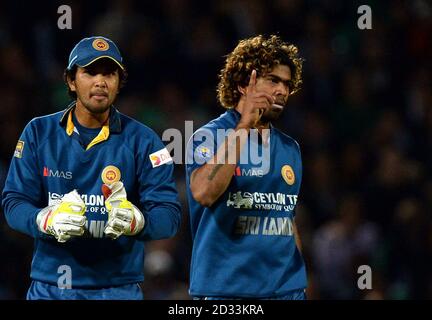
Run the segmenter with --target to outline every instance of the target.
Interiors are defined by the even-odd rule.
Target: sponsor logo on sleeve
[[[16,148],[14,153],[14,157],[18,158],[22,158],[24,148],[25,144],[25,142],[20,140],[17,143]]]
[[[210,159],[212,157],[212,153],[209,148],[202,146],[203,147],[198,147],[197,150],[198,155],[205,159]]]
[[[170,154],[166,148],[164,148],[151,154],[149,156],[153,168],[157,167],[164,164],[172,162],[172,159]]]

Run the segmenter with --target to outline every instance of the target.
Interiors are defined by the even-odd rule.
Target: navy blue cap
[[[92,36],[94,37],[85,38],[80,41],[72,50],[69,56],[69,60],[67,68],[70,71],[75,64],[81,67],[85,67],[88,65],[101,58],[109,58],[116,62],[123,71],[124,67],[122,61],[122,57],[119,50],[113,41],[105,37],[99,36]]]

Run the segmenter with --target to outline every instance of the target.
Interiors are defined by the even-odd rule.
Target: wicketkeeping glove
[[[129,201],[127,199],[127,194],[122,182],[119,181],[109,185],[105,184],[101,187],[105,198],[105,206],[108,212],[108,221],[104,231],[105,235],[113,239],[116,239],[123,234],[129,236],[136,235],[144,228],[145,220],[141,211]]]
[[[87,219],[84,214],[85,214],[86,208],[85,204],[76,190],[65,194],[57,204],[49,206],[41,210],[37,216],[36,220],[39,230],[45,233],[52,235],[60,242],[65,242],[73,236],[83,236],[85,229],[85,224]]]

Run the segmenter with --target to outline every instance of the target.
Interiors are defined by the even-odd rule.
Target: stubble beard
[[[106,102],[107,103],[99,103],[91,101],[92,98],[91,98],[84,100],[85,99],[80,99],[82,106],[89,112],[93,114],[103,114],[108,111],[110,107],[113,103],[114,101],[108,98]]]
[[[87,111],[88,110],[90,113],[97,114],[102,114],[106,112],[110,107],[111,104],[109,103],[105,104],[107,105],[98,106],[94,106],[89,103],[85,103],[87,104],[83,104],[83,105]]]

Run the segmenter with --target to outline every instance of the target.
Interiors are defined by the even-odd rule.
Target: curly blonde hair
[[[302,64],[304,59],[298,56],[298,48],[294,45],[283,42],[280,37],[276,35],[272,35],[267,38],[261,35],[255,37],[241,40],[235,49],[227,56],[225,66],[221,71],[219,75],[220,80],[217,89],[217,96],[222,106],[228,109],[236,107],[239,101],[241,94],[238,89],[238,86],[243,87],[247,86],[249,81],[250,75],[254,68],[257,72],[257,77],[263,76],[269,72],[277,65],[281,64],[290,66],[292,77],[290,88],[290,96],[300,90],[302,82]]]

